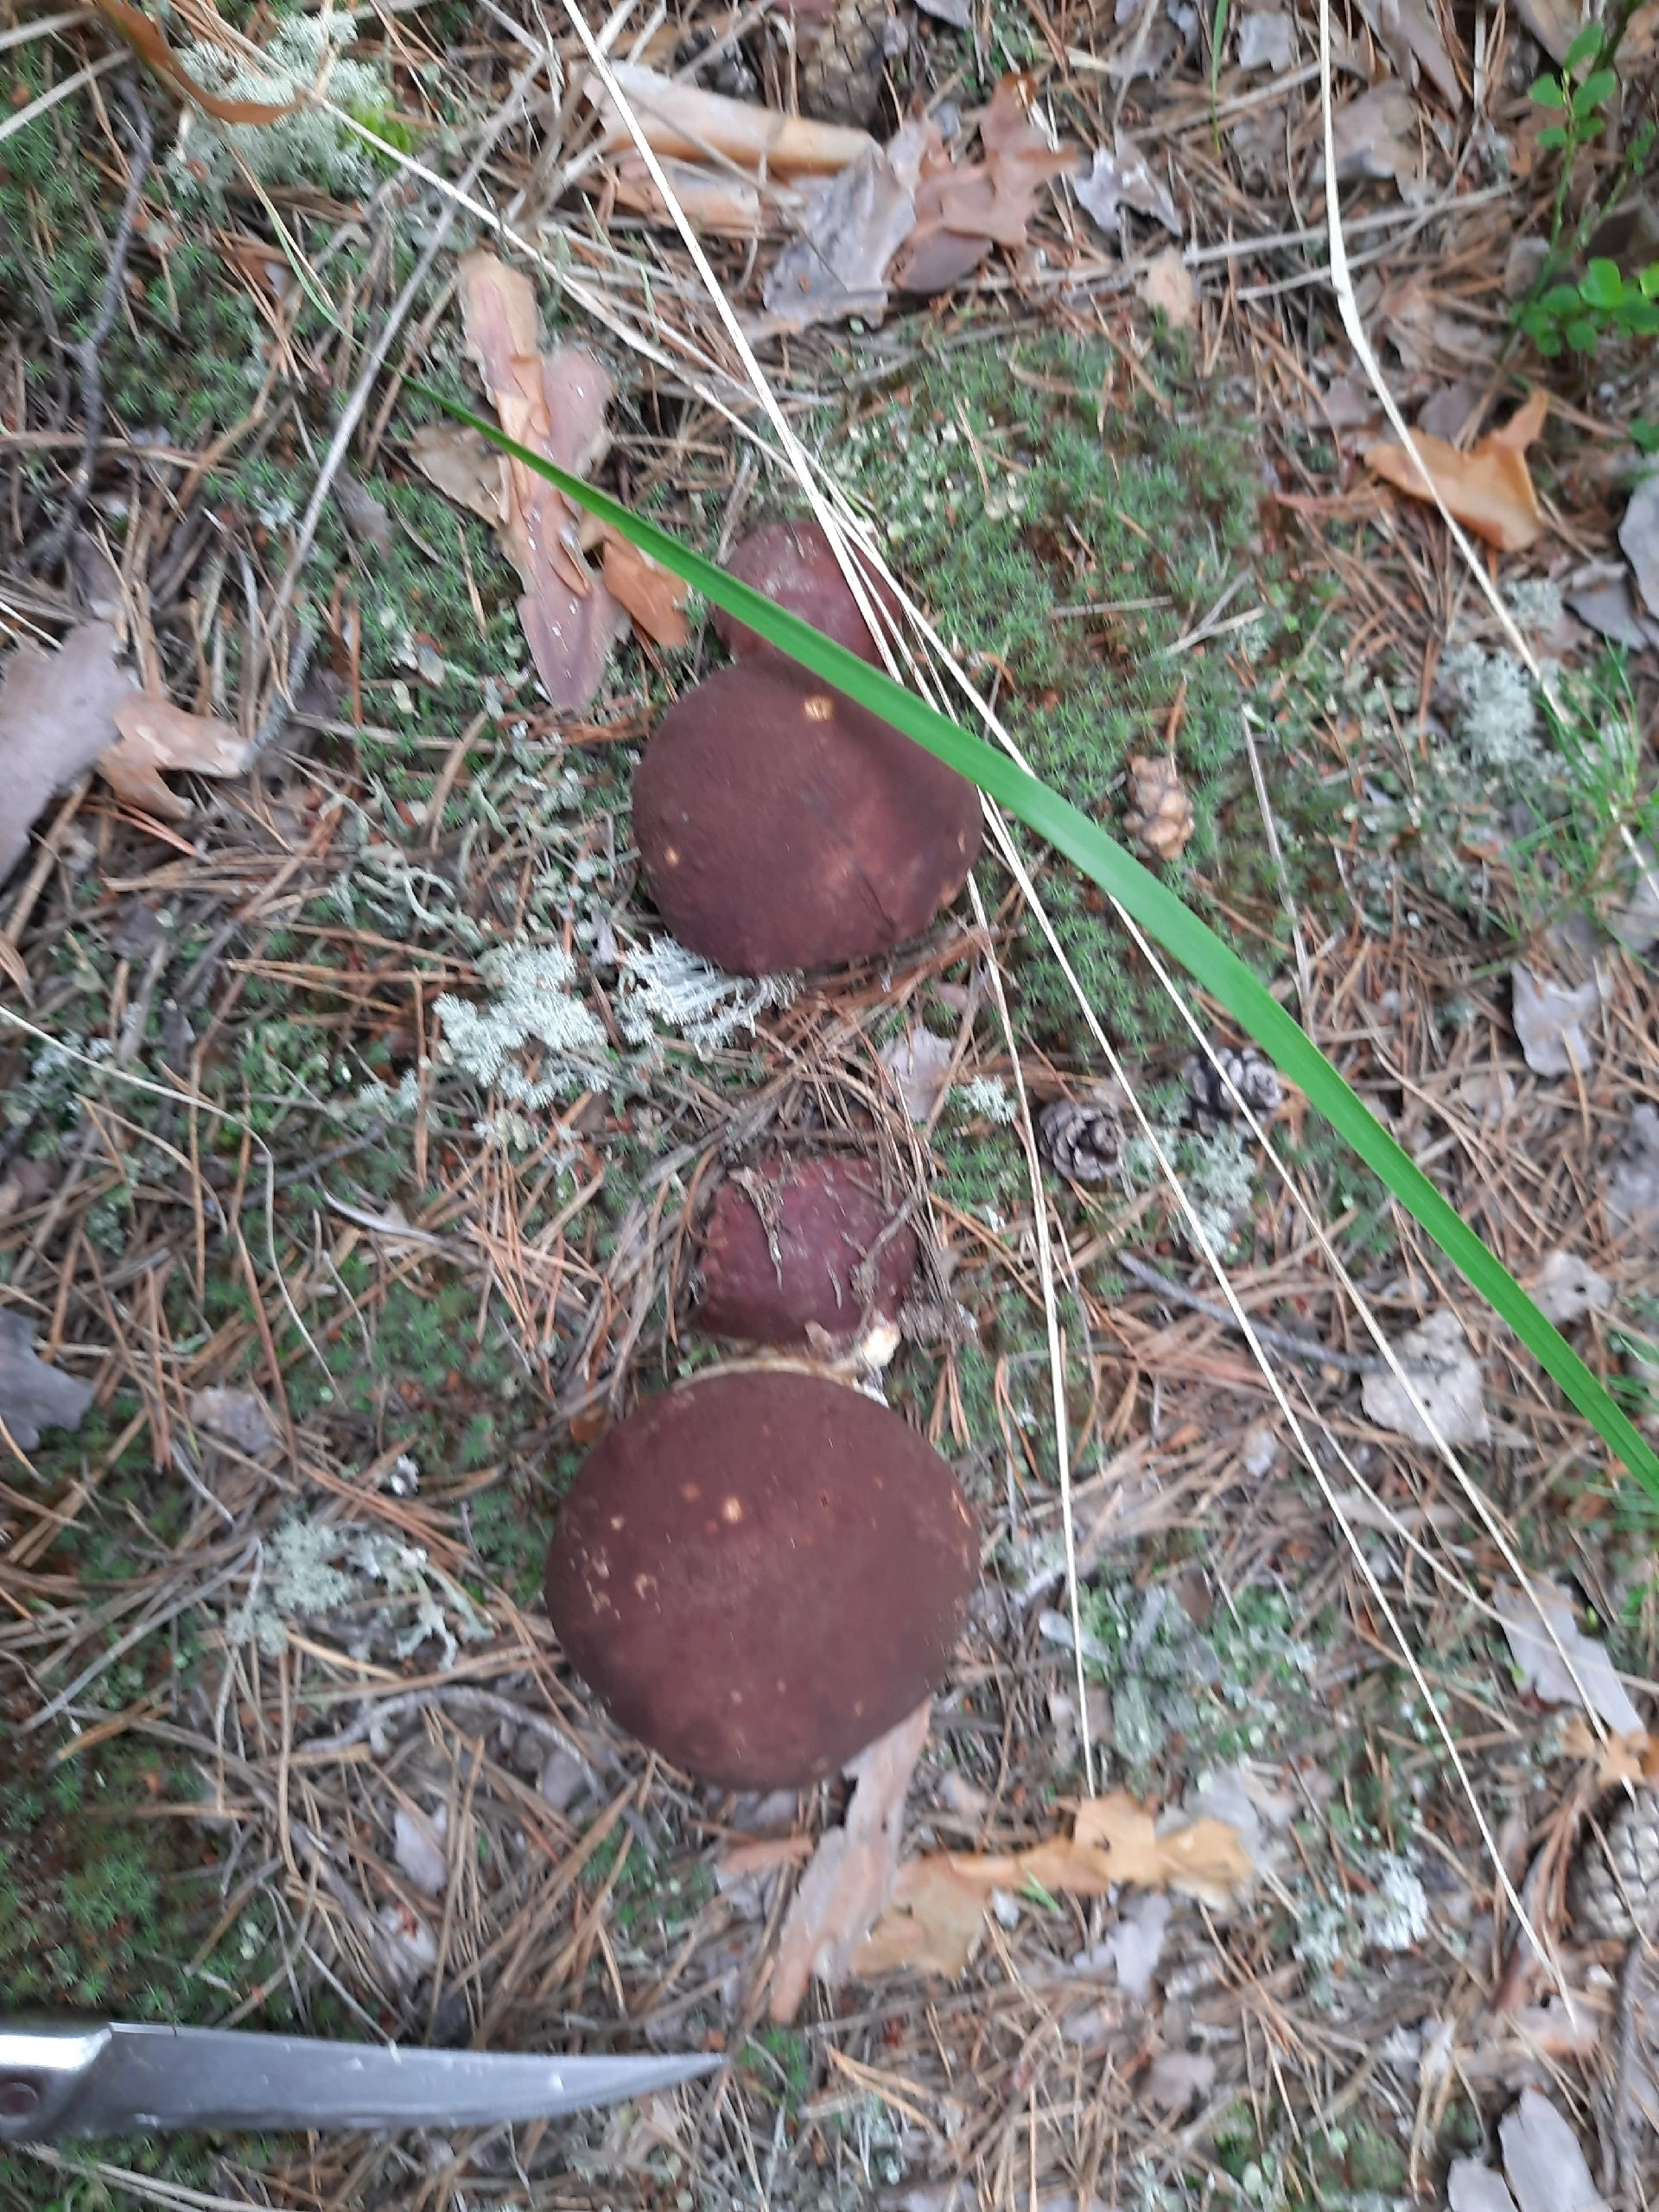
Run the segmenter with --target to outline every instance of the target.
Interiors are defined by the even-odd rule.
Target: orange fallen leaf
[[[906,1862],[900,1868],[891,1900],[870,1932],[853,1954],[852,1973],[865,1979],[895,1972],[930,1972],[954,1980],[969,1963],[983,1926],[986,1897],[981,1886],[956,1870],[947,1854],[931,1854]]]
[[[1207,1815],[1159,1834],[1157,1817],[1122,1790],[1080,1802],[1071,1837],[1050,1840],[1023,1853],[992,1857],[951,1855],[955,1871],[986,1889],[1016,1890],[1034,1884],[1045,1890],[1090,1896],[1124,1884],[1191,1894],[1217,1908],[1224,1907],[1252,1875],[1252,1861],[1233,1826]]]
[[[1659,1741],[1646,1732],[1600,1736],[1582,1712],[1573,1712],[1567,1718],[1560,1738],[1562,1751],[1568,1758],[1598,1762],[1597,1785],[1602,1789],[1651,1783],[1659,1771]]]
[[[613,529],[606,529],[603,542],[603,572],[606,587],[631,617],[637,629],[664,648],[684,647],[690,639],[683,612],[689,587]]]
[[[1541,388],[1534,391],[1505,426],[1487,435],[1467,454],[1429,433],[1415,433],[1414,443],[1441,499],[1454,518],[1503,552],[1518,552],[1533,543],[1546,526],[1524,454],[1541,429],[1548,408],[1548,394]],[[1434,496],[1408,452],[1399,444],[1368,448],[1363,458],[1373,471],[1407,495],[1431,504]]]
[[[222,123],[238,125],[269,125],[294,113],[301,104],[297,99],[274,105],[228,99],[200,85],[184,67],[157,26],[128,0],[94,0],[98,13],[172,89]]]
[[[733,1847],[721,1856],[715,1866],[716,1879],[722,1886],[747,1876],[773,1872],[783,1866],[802,1866],[813,1855],[810,1838],[802,1834],[779,1838],[759,1839]]]
[[[1192,1895],[1218,1910],[1228,1906],[1255,1871],[1248,1852],[1233,1826],[1208,1815],[1159,1833],[1159,1819],[1123,1791],[1081,1802],[1070,1838],[1052,1838],[1016,1854],[929,1854],[901,1866],[888,1903],[851,1959],[852,1972],[866,1977],[893,1971],[925,1971],[955,1978],[971,1959],[990,1892],[1032,1891],[1095,1897],[1123,1885]]]
[[[99,756],[97,769],[123,802],[156,818],[177,821],[188,817],[189,803],[162,781],[162,770],[189,771],[216,777],[232,777],[245,772],[252,759],[252,745],[224,721],[191,715],[150,694],[134,690],[117,703],[112,715],[120,740]]]

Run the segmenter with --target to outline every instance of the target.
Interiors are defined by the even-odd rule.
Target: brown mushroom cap
[[[794,665],[768,655],[717,671],[680,700],[660,725],[634,778],[632,823],[652,897],[679,941],[728,972],[761,976],[879,955],[920,931],[960,889],[979,848],[982,817],[974,785],[896,730]]]
[[[855,1274],[874,1253],[873,1315],[896,1316],[907,1294],[918,1258],[915,1233],[899,1221],[901,1205],[883,1198],[878,1171],[862,1162],[822,1157],[798,1161],[775,1160],[721,1187],[704,1233],[700,1321],[711,1333],[752,1343],[805,1344],[810,1322],[836,1338],[851,1339],[863,1322],[867,1299]]]
[[[880,664],[880,650],[821,524],[810,518],[761,524],[741,540],[726,563],[729,573],[873,664]],[[743,659],[770,649],[757,633],[722,609],[715,611],[714,621],[717,634],[735,658]],[[887,584],[873,581],[868,589],[897,615],[897,602]]]
[[[548,1611],[569,1660],[624,1727],[677,1764],[716,1784],[748,1789],[803,1786],[830,1775],[912,1709],[944,1675],[978,1567],[975,1524],[948,1466],[901,1418],[857,1390],[800,1370],[762,1367],[713,1373],[653,1399],[610,1432],[588,1457],[562,1508],[545,1573]]]

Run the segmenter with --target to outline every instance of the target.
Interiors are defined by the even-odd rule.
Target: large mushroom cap
[[[821,524],[810,518],[761,524],[741,540],[727,562],[729,573],[874,665],[880,662],[880,650]],[[721,608],[714,616],[715,631],[734,657],[741,660],[768,649],[757,633]],[[869,589],[880,603],[898,611],[889,586],[871,582]]]
[[[912,1709],[944,1675],[978,1567],[975,1525],[947,1465],[899,1416],[855,1389],[799,1370],[761,1368],[717,1372],[655,1398],[609,1433],[588,1457],[562,1509],[545,1573],[548,1611],[569,1659],[623,1726],[679,1766],[724,1787],[799,1787],[830,1775]]]
[[[899,1202],[883,1198],[878,1171],[863,1162],[819,1158],[773,1160],[721,1185],[704,1235],[700,1319],[711,1333],[753,1343],[806,1344],[810,1322],[837,1339],[855,1335],[868,1310],[863,1270],[869,1262],[869,1314],[893,1318],[903,1305],[918,1263],[917,1243]]]
[[[879,955],[920,931],[961,887],[980,846],[978,795],[969,783],[895,729],[792,665],[767,656],[718,671],[679,701],[658,729],[634,777],[632,822],[652,897],[680,942],[731,973],[766,975]]]

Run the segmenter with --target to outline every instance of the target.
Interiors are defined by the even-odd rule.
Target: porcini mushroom
[[[744,537],[725,563],[729,573],[873,664],[880,664],[880,653],[874,635],[821,524],[810,518],[764,523]],[[722,609],[713,617],[716,632],[734,657],[741,660],[770,649],[757,633]],[[897,616],[897,603],[888,585],[871,581],[867,594]]]
[[[621,1726],[677,1765],[713,1783],[747,1789],[804,1786],[830,1775],[912,1709],[944,1675],[978,1567],[975,1524],[948,1466],[901,1418],[858,1390],[798,1367],[757,1367],[715,1371],[654,1398],[608,1433],[587,1459],[561,1510],[544,1580],[549,1614],[569,1660]]]
[[[767,975],[881,954],[920,931],[960,889],[980,846],[978,794],[968,781],[887,724],[793,665],[769,655],[718,671],[676,703],[657,731],[634,777],[633,830],[652,899],[680,942],[732,974]]]
[[[861,1161],[822,1157],[800,1160],[776,1160],[732,1177],[720,1188],[709,1217],[702,1251],[701,1324],[712,1334],[757,1344],[808,1344],[811,1324],[834,1339],[850,1341],[868,1319],[894,1319],[905,1300],[918,1263],[917,1242],[899,1203],[883,1198],[878,1172]]]

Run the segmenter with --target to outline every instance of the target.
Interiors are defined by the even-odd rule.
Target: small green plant
[[[1644,338],[1659,332],[1659,263],[1627,275],[1612,258],[1593,257],[1580,278],[1565,274],[1627,182],[1641,173],[1656,139],[1656,125],[1647,122],[1633,133],[1609,189],[1586,205],[1569,239],[1564,243],[1568,196],[1577,156],[1604,130],[1618,98],[1620,82],[1613,65],[1624,17],[1612,28],[1586,22],[1571,43],[1559,73],[1541,74],[1529,89],[1533,103],[1557,118],[1538,133],[1538,147],[1560,156],[1548,250],[1533,283],[1516,311],[1516,327],[1547,359],[1568,353],[1592,355],[1605,337]]]
[[[1592,258],[1580,282],[1556,283],[1522,309],[1520,326],[1543,357],[1554,359],[1564,352],[1592,354],[1605,335],[1645,337],[1659,332],[1659,261],[1647,265],[1637,276],[1626,277],[1611,258]]]

